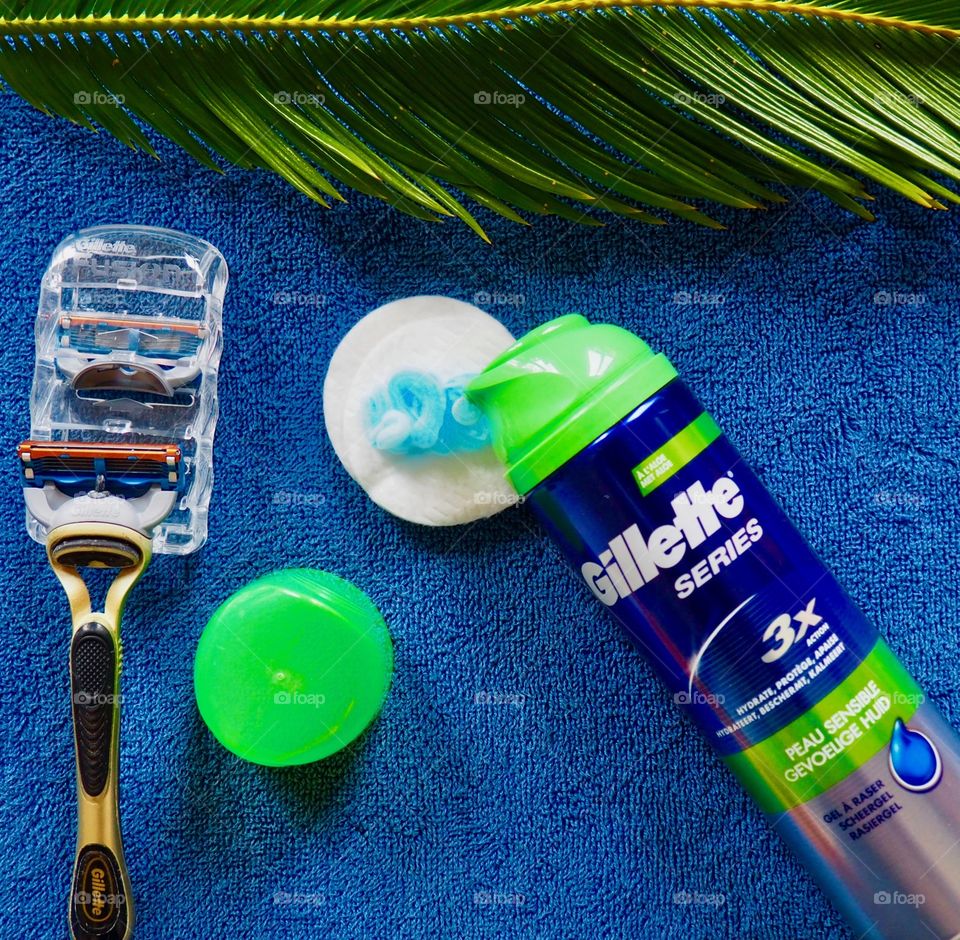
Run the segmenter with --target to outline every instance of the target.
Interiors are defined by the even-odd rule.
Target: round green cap
[[[355,585],[331,573],[308,569],[287,569],[262,576],[233,594],[214,612],[202,634],[195,659],[194,682],[199,712],[214,735],[227,749],[243,759],[268,766],[304,765],[334,753],[358,737],[379,713],[389,687],[393,666],[393,647],[385,622],[372,601]]]
[[[494,450],[507,467],[507,476],[520,494],[527,492],[678,375],[675,368],[663,354],[655,354],[643,340],[625,329],[609,324],[592,324],[580,314],[570,314],[554,319],[531,331],[490,364],[466,389],[467,397],[483,410],[491,428]]]

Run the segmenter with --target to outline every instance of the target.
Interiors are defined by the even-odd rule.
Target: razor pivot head
[[[148,536],[174,510],[184,482],[184,464],[177,445],[25,441],[18,448],[25,499],[29,515],[46,535],[59,526],[81,522],[108,522],[128,527]]]
[[[36,362],[31,398],[31,439],[52,446],[81,444],[103,449],[116,446],[177,445],[181,455],[173,506],[152,531],[153,552],[182,554],[194,551],[206,540],[208,507],[212,486],[213,437],[218,414],[217,378],[222,346],[222,307],[228,275],[224,256],[208,242],[180,232],[150,227],[115,225],[85,229],[64,239],[55,251],[43,279],[36,323]],[[23,480],[29,489],[49,493],[42,506],[38,495],[29,496],[28,529],[34,540],[46,541],[46,522],[65,496],[76,501],[72,512],[103,511],[102,499],[77,453],[66,468],[56,466],[49,454],[36,460],[34,480]],[[142,469],[155,469],[150,459],[140,464],[141,472],[107,459],[110,496],[130,501],[145,496],[138,489]],[[152,510],[137,513],[145,524],[156,519],[173,489],[162,482]],[[75,470],[83,482],[69,478]]]

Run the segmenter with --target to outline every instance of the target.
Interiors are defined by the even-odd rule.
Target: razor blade
[[[216,248],[202,239],[166,229],[118,225],[85,229],[63,240],[55,251],[43,279],[36,322],[36,361],[31,397],[31,445],[22,455],[25,482],[31,490],[52,493],[45,506],[37,495],[31,498],[26,524],[33,539],[44,542],[52,516],[62,509],[61,498],[77,499],[105,491],[117,499],[142,499],[152,493],[152,508],[141,516],[146,523],[156,520],[162,502],[155,489],[174,504],[153,530],[153,552],[182,554],[196,550],[205,541],[212,480],[213,437],[218,414],[217,381],[222,345],[222,307],[228,276],[226,261]],[[147,453],[129,452],[121,459],[112,450],[143,447],[178,447],[176,487],[163,480],[164,468]],[[100,456],[82,452],[92,447]],[[73,509],[86,512],[86,503]]]
[[[46,535],[60,526],[82,522],[107,522],[128,527],[146,536],[152,536],[154,530],[174,509],[185,484],[185,467],[180,448],[174,444],[120,444],[113,442],[51,442],[28,440],[18,446],[21,477],[28,513]]]

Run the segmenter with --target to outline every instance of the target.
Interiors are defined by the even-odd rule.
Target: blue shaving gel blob
[[[464,390],[473,375],[459,376],[443,384],[435,377],[427,373],[408,371],[397,374],[369,400],[367,426],[370,443],[376,449],[395,454],[407,455],[432,453],[439,454],[477,450],[489,444],[490,432],[482,412],[465,398]]]
[[[935,747],[925,735],[911,730],[898,718],[892,733],[890,745],[890,765],[897,782],[908,789],[915,791],[923,791],[931,789],[939,782],[941,775],[941,760]]]

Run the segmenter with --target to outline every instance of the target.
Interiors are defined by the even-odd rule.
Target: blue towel
[[[960,537],[957,441],[960,437],[960,214],[930,212],[881,194],[875,225],[852,218],[818,195],[798,193],[787,207],[724,216],[734,227],[718,234],[678,222],[662,229],[615,219],[599,230],[546,219],[527,229],[481,215],[495,242],[486,246],[458,223],[421,224],[364,197],[326,212],[264,172],[209,172],[163,143],[160,162],[39,113],[7,94],[0,101],[3,371],[0,551],[3,615],[0,856],[9,886],[0,914],[2,940],[64,937],[75,811],[67,664],[69,625],[63,593],[24,529],[14,446],[26,435],[38,281],[59,238],[92,223],[129,222],[178,228],[212,240],[230,261],[210,541],[195,557],[157,557],[125,611],[122,820],[142,940],[333,938],[636,938],[816,940],[849,936],[834,912],[665,692],[522,507],[471,527],[434,531],[399,522],[374,506],[344,473],[322,431],[321,388],[327,362],[341,336],[365,312],[393,298],[434,292],[478,302],[518,334],[559,313],[575,311],[632,328],[670,356],[803,531],[949,718],[960,725],[957,649]],[[255,576],[285,566],[317,566],[353,580],[379,604],[396,642],[396,676],[382,716],[358,745],[317,765],[274,771],[244,763],[217,745],[198,716],[192,690],[192,658],[204,623],[223,598]]]

